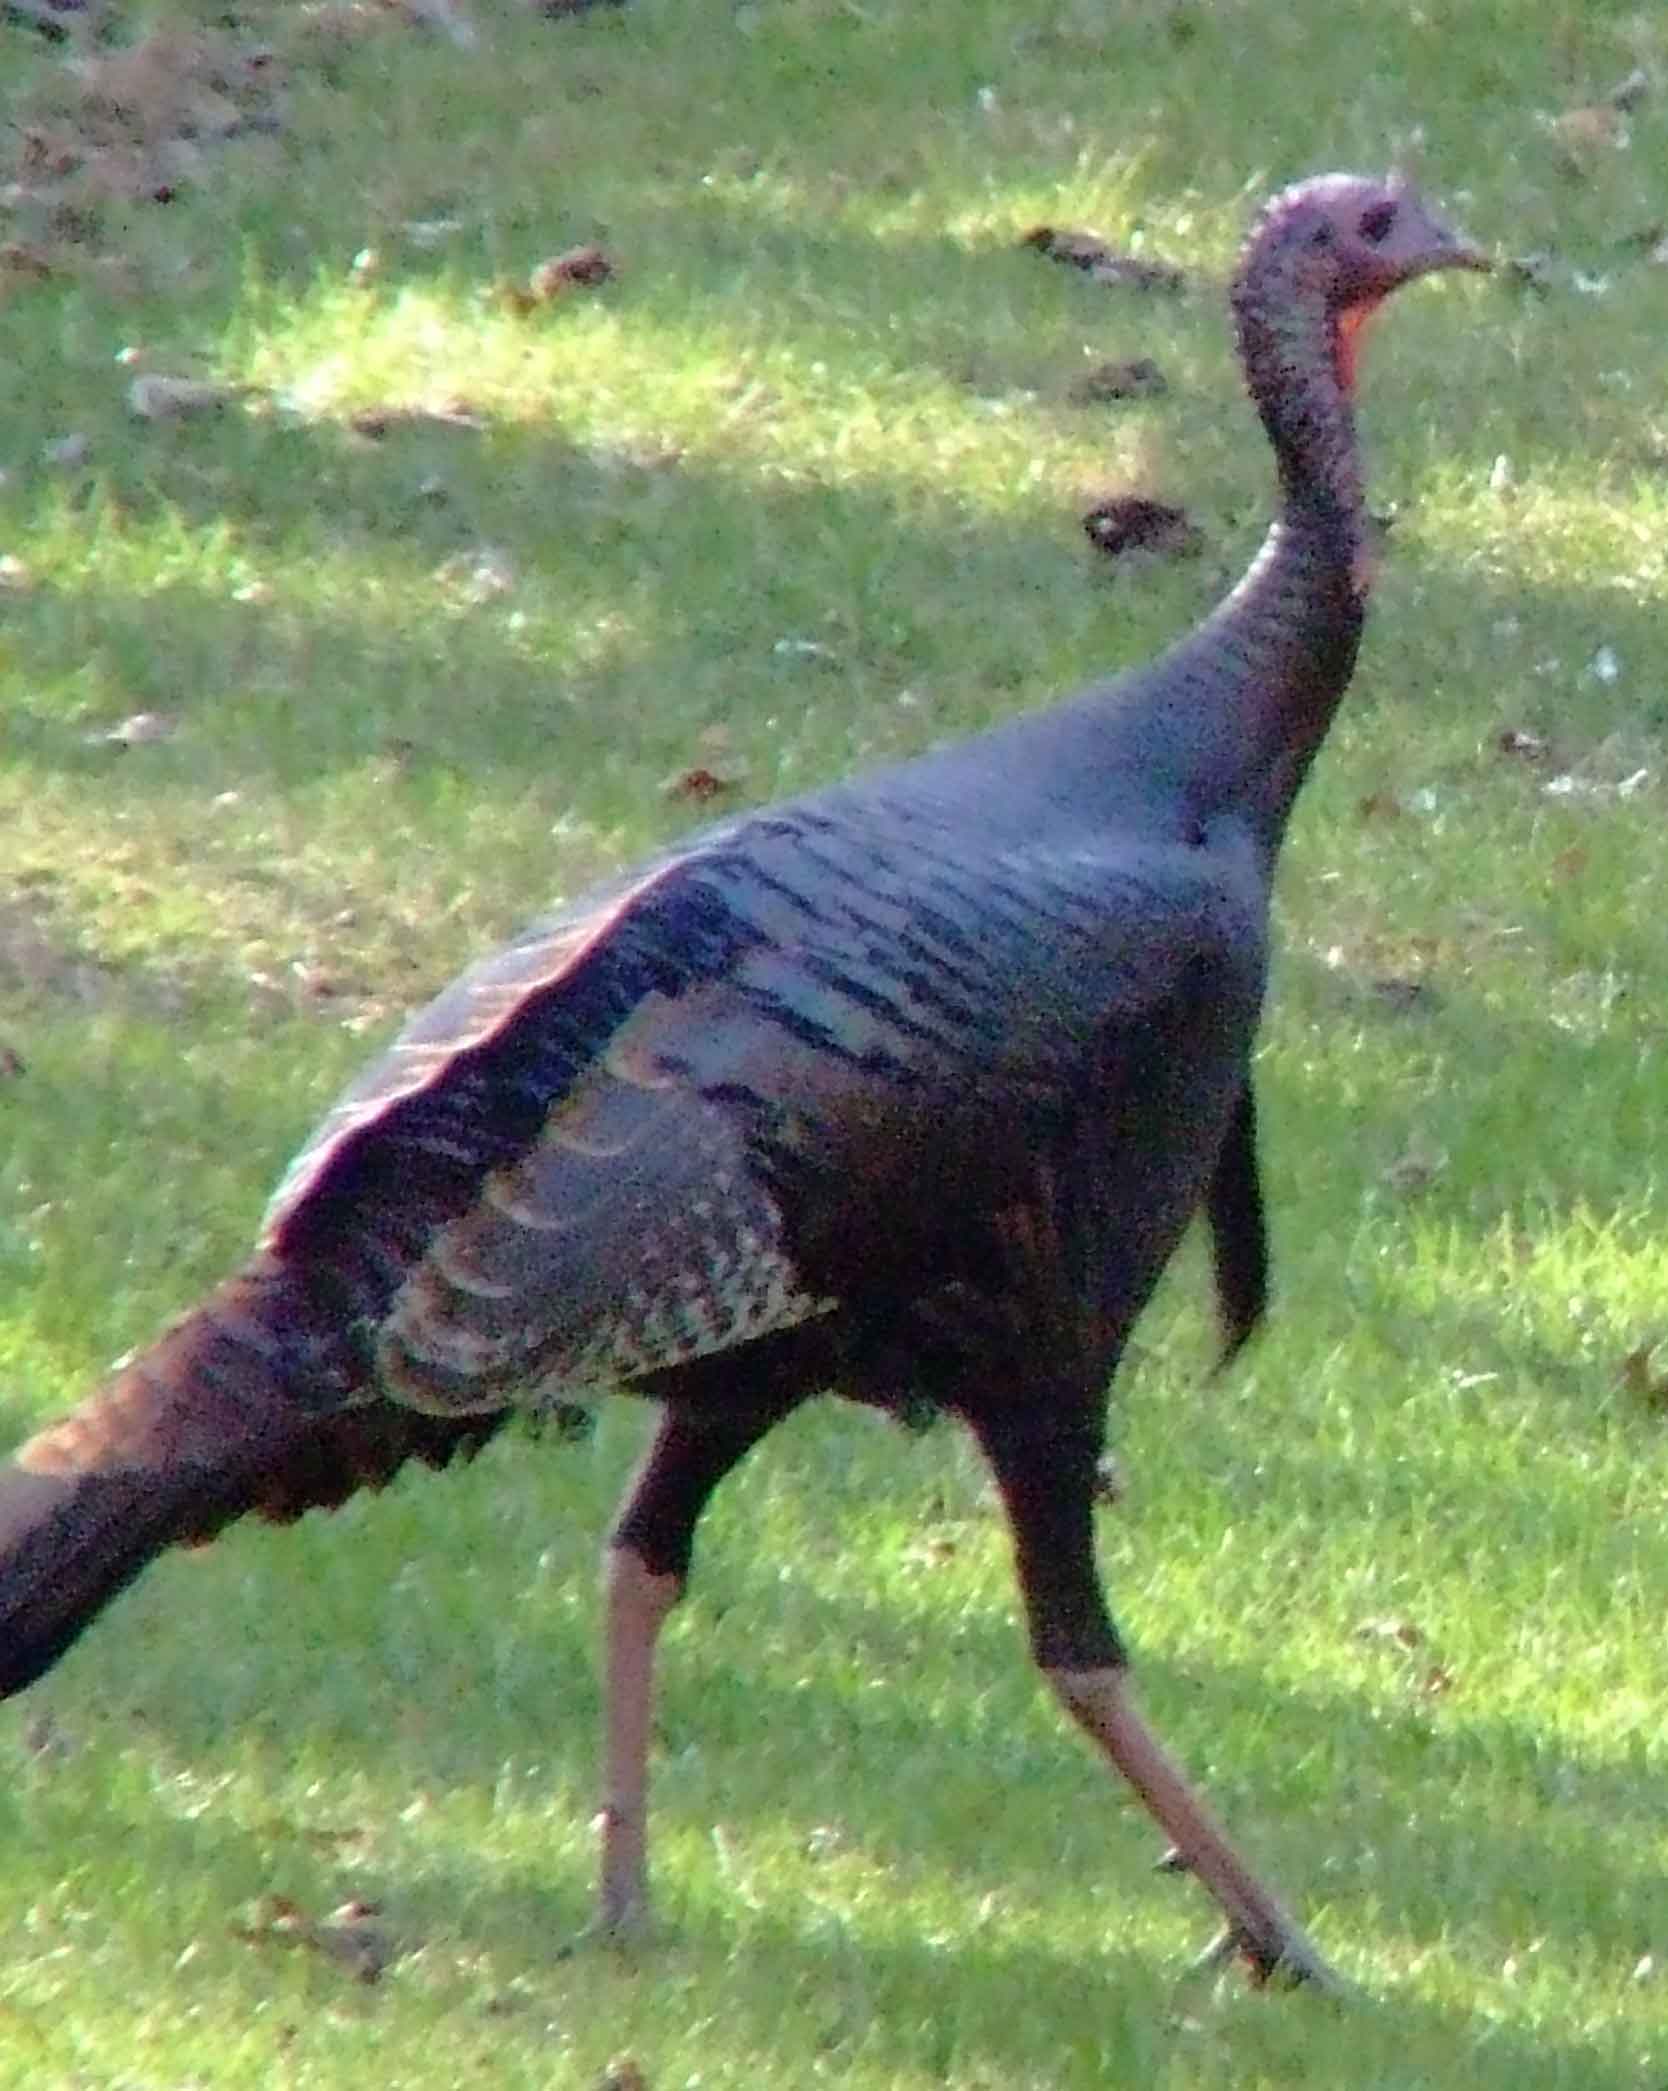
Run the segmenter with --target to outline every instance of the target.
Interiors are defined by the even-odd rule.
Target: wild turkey
[[[1316,1950],[1227,1842],[1137,1711],[1093,1559],[1092,1503],[1108,1382],[1138,1313],[1195,1211],[1210,1219],[1228,1353],[1264,1313],[1266,1261],[1249,1068],[1263,987],[1269,881],[1292,803],[1353,669],[1370,569],[1351,405],[1360,325],[1392,289],[1432,269],[1484,265],[1401,184],[1329,175],[1279,196],[1248,240],[1232,291],[1242,360],[1280,465],[1281,517],[1243,581],[1201,626],[1145,669],[955,747],[709,828],[529,931],[444,991],[332,1111],[278,1189],[252,1260],[64,1421],[32,1438],[0,1474],[0,1692],[30,1684],[162,1547],[205,1540],[244,1512],[280,1522],[481,1446],[511,1410],[619,1386],[663,1402],[658,1433],[610,1534],[600,1927],[625,1926],[646,1908],[646,1759],[656,1635],[687,1580],[696,1518],[716,1485],[778,1419],[822,1389],[886,1407],[925,1396],[971,1428],[1005,1500],[1034,1655],[1061,1701],[1134,1788],[1228,1918],[1216,1955],[1243,1951],[1257,1977],[1332,1980]]]

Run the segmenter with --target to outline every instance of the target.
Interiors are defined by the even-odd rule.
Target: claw
[[[1305,1934],[1295,1929],[1276,1943],[1256,1939],[1232,1926],[1226,1928],[1189,1964],[1186,1973],[1188,1979],[1217,1976],[1236,1958],[1244,1958],[1256,1987],[1291,1987],[1305,1985],[1338,2002],[1357,1998],[1360,1992],[1326,1962]]]
[[[1185,1967],[1184,1976],[1189,1980],[1219,1975],[1241,1950],[1241,1942],[1231,1928],[1225,1928]]]

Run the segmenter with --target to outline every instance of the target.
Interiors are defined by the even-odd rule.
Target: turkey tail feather
[[[1269,1281],[1269,1249],[1258,1159],[1255,1099],[1248,1080],[1237,1101],[1207,1192],[1207,1212],[1212,1234],[1214,1263],[1223,1346],[1217,1368],[1225,1368],[1240,1352],[1266,1316]]]
[[[410,1458],[438,1469],[479,1449],[504,1421],[504,1412],[436,1419],[358,1393],[362,1378],[320,1304],[283,1269],[258,1263],[225,1284],[65,1419],[26,1442],[0,1472],[0,1698],[22,1689],[49,1669],[100,1611],[168,1546],[203,1543],[243,1514],[288,1523],[312,1508],[334,1508],[360,1489],[384,1487]]]

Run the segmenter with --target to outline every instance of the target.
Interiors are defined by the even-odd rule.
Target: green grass
[[[1267,453],[1237,389],[1216,288],[1256,193],[1322,165],[1380,165],[1417,130],[1429,179],[1481,239],[1556,256],[1550,297],[1461,282],[1411,292],[1383,323],[1365,374],[1374,499],[1398,515],[1359,680],[1301,807],[1281,884],[1281,956],[1260,1071],[1279,1258],[1279,1313],[1245,1365],[1210,1385],[1202,1267],[1190,1253],[1148,1318],[1114,1410],[1131,1495],[1103,1524],[1107,1577],[1158,1721],[1369,2001],[1343,2015],[1300,1997],[1177,1990],[1209,1921],[1196,1890],[1150,1876],[1153,1833],[1059,1724],[1024,1663],[1001,1530],[969,1449],[829,1406],[793,1421],[721,1495],[669,1650],[657,1765],[661,1937],[638,1959],[553,1957],[590,1898],[596,1544],[647,1418],[617,1403],[587,1447],[503,1443],[469,1472],[160,1565],[0,1729],[0,2085],[592,2085],[629,2053],[653,2090],[1465,2085],[1468,2091],[1659,2091],[1668,2077],[1668,1424],[1620,1371],[1668,1322],[1663,431],[1668,274],[1620,243],[1668,215],[1663,106],[1572,176],[1539,120],[1668,55],[1648,17],[1599,5],[1292,6],[653,0],[556,26],[477,0],[472,52],[370,9],[337,48],[302,8],[245,10],[283,73],[280,129],[201,152],[170,206],[105,200],[71,246],[39,196],[5,206],[54,273],[0,278],[0,547],[27,570],[0,594],[0,1042],[26,1070],[0,1075],[0,1429],[18,1438],[236,1261],[288,1152],[402,1012],[517,922],[695,818],[661,783],[718,748],[761,799],[1010,714],[1150,650],[1200,615],[1256,543],[1270,500]],[[1133,480],[1186,502],[1209,539],[1197,564],[1109,577],[1075,526],[1092,493]],[[1144,240],[1210,280],[1180,302],[1119,297],[1014,246],[1039,218]],[[261,1928],[263,1898],[376,1901],[402,1953],[375,1987]],[[26,124],[89,121],[62,57],[1,28],[14,179]],[[614,284],[518,318],[493,285],[591,236],[618,255]],[[123,404],[137,367],[251,388],[219,418],[145,426]],[[1171,377],[1162,401],[1086,411],[1064,397],[1086,357],[1137,353]],[[354,410],[463,398],[485,425],[352,433]],[[99,736],[139,711],[166,713],[173,736],[123,750]],[[1513,731],[1551,743],[1540,762],[1500,752]],[[471,586],[485,546],[513,585]]]

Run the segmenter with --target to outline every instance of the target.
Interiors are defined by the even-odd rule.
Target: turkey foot
[[[682,1587],[679,1577],[653,1573],[633,1547],[610,1546],[605,1561],[605,1798],[594,1820],[601,1845],[597,1911],[593,1921],[564,1949],[561,1958],[594,1944],[624,1945],[640,1938],[649,1927],[647,1852],[648,1761],[652,1715],[655,1652],[660,1630]]]
[[[1308,1984],[1321,1993],[1343,2001],[1360,1993],[1325,1962],[1297,1926],[1289,1927],[1304,1949],[1294,1956],[1289,1945],[1272,1966],[1266,1964],[1255,1941],[1232,1926],[1225,1928],[1190,1964],[1188,1975],[1216,1975],[1238,1958],[1243,1956],[1258,1986]],[[1174,1876],[1191,1875],[1193,1868],[1185,1855],[1172,1844],[1153,1865],[1153,1872]]]
[[[1125,1778],[1172,1841],[1172,1862],[1196,1875],[1228,1918],[1228,1928],[1195,1966],[1213,1971],[1238,1952],[1247,1960],[1258,1983],[1303,1982],[1334,1996],[1347,1993],[1347,1985],[1331,1970],[1309,1938],[1250,1869],[1136,1708],[1122,1668],[1050,1669],[1049,1680],[1061,1702]]]
[[[1188,1976],[1216,1975],[1238,1958],[1243,1958],[1257,1987],[1309,1986],[1319,1994],[1340,2003],[1357,1999],[1360,1991],[1327,1963],[1301,1928],[1289,1922],[1275,1959],[1267,1959],[1267,1944],[1232,1926],[1225,1928],[1188,1967]]]
[[[605,1805],[592,1821],[601,1839],[600,1881],[596,1914],[584,1927],[557,1950],[556,1958],[563,1961],[600,1946],[624,1948],[640,1943],[652,1925],[647,1891],[645,1817],[641,1810],[633,1816],[612,1805]]]

